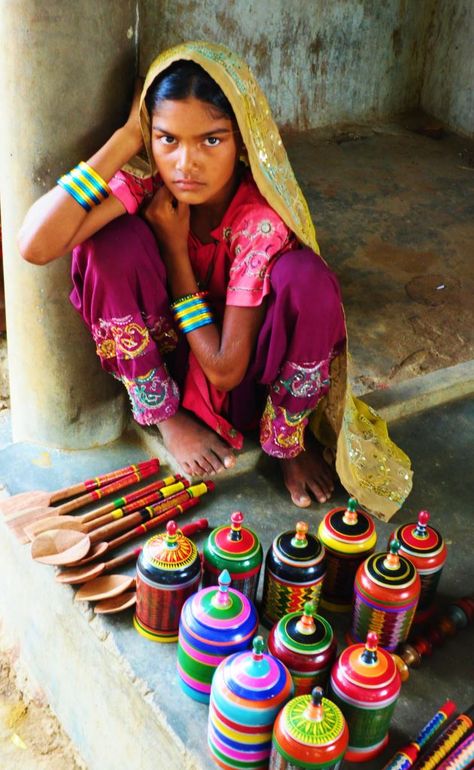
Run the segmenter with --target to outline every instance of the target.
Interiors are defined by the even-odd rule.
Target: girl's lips
[[[186,180],[174,180],[174,184],[178,186],[182,189],[187,190],[196,189],[204,185],[202,184],[204,183],[193,180]]]

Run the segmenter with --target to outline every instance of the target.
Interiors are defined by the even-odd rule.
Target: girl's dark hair
[[[236,120],[230,103],[218,85],[201,66],[191,61],[179,60],[172,64],[153,81],[146,95],[145,102],[150,116],[161,102],[167,100],[185,100],[190,96],[208,104],[230,119]]]

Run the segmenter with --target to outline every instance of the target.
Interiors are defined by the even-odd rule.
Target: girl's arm
[[[242,380],[247,370],[265,312],[265,303],[257,307],[226,307],[221,332],[214,323],[201,327],[187,334],[187,339],[191,348],[209,381],[219,389],[229,391],[235,388]],[[187,240],[189,229],[189,207],[185,204],[175,202],[167,189],[163,186],[157,193],[147,210],[145,216],[154,230],[160,247],[160,253],[166,265],[168,282],[174,299],[199,291],[189,258]]]
[[[45,264],[67,253],[76,245],[85,240],[115,218],[125,213],[125,209],[122,203],[112,195],[88,212],[63,189],[57,185],[34,203],[27,213],[18,235],[19,250],[24,259],[35,264]],[[94,170],[107,181],[142,148],[142,138],[138,118],[139,92],[137,88],[129,118],[125,125],[116,131],[108,141],[87,161]]]

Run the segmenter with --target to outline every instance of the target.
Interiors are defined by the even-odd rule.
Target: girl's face
[[[234,193],[238,160],[242,144],[239,133],[235,129],[234,123],[227,117],[216,112],[212,106],[193,97],[181,101],[167,100],[161,102],[152,114],[152,152],[159,173],[165,185],[177,200],[192,205],[204,204],[218,207],[227,205]]]

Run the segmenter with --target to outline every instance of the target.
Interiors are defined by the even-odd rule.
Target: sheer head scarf
[[[148,158],[148,168],[139,170],[133,162],[126,169],[141,176],[157,172],[151,150],[150,118],[145,103],[145,97],[148,89],[157,76],[177,60],[190,60],[200,65],[216,82],[232,106],[247,153],[253,178],[260,192],[302,243],[319,254],[315,231],[307,203],[296,180],[266,98],[247,64],[225,46],[200,41],[178,45],[162,53],[152,62],[145,79],[140,102],[140,121]],[[384,520],[388,520],[400,507],[411,489],[411,473],[409,459],[389,438],[385,423],[369,406],[352,396],[347,381],[347,353],[335,357],[331,370],[331,386],[329,394],[322,400],[310,420],[311,429],[324,444],[336,448],[336,469],[343,485],[365,508]]]

